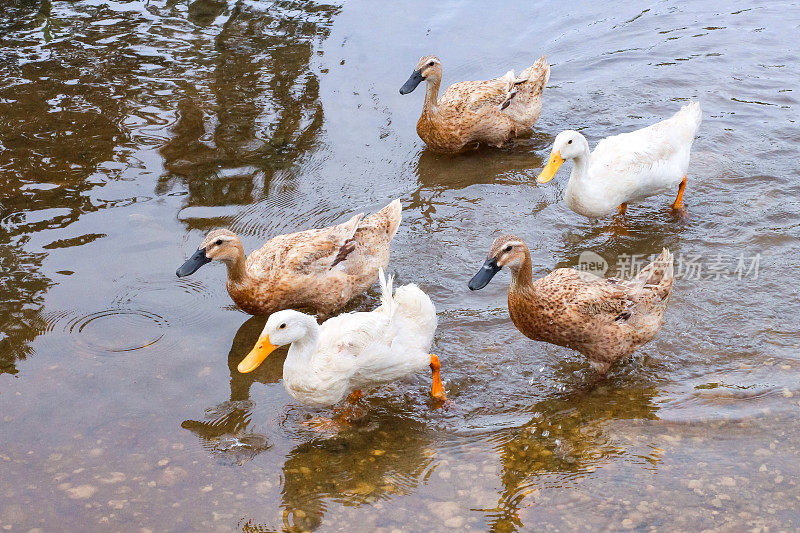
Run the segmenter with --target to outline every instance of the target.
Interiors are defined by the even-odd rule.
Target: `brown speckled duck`
[[[481,81],[466,81],[450,85],[439,99],[438,94],[443,73],[441,61],[435,56],[429,55],[421,58],[411,76],[400,89],[400,94],[407,94],[413,91],[422,81],[426,81],[426,93],[421,116],[417,124],[417,131],[421,139],[433,150],[443,152],[456,152],[485,143],[498,147],[507,141],[530,130],[540,115],[542,104],[541,95],[550,75],[550,68],[544,56],[517,77],[512,70],[496,79]]]
[[[243,246],[239,238],[230,230],[218,229],[210,232],[193,256],[175,272],[179,277],[188,276],[212,260],[222,261],[227,267],[227,289],[234,302],[245,312],[256,315],[267,315],[283,309],[314,309],[322,319],[330,316],[368,288],[377,280],[379,269],[387,267],[390,254],[390,244],[400,224],[402,207],[399,198],[372,215],[365,218],[358,213],[345,223],[321,229],[313,229],[275,237],[245,258]]]
[[[512,276],[508,297],[509,312],[514,325],[528,338],[571,348],[585,355],[591,364],[601,375],[605,375],[614,362],[630,355],[640,346],[652,340],[662,325],[665,311],[672,291],[673,277],[673,255],[665,248],[655,261],[644,267],[634,279],[625,281],[612,278],[604,279],[590,273],[568,268],[559,268],[537,281],[532,281],[532,265],[529,251],[523,240],[513,235],[504,235],[495,240],[484,265],[468,284],[471,291],[484,288],[501,268],[508,267]]]

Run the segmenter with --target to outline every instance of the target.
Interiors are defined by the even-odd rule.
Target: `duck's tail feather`
[[[650,263],[643,268],[635,278],[634,283],[643,296],[654,296],[659,300],[667,300],[672,290],[674,274],[674,260],[673,255],[668,249],[663,248],[661,253]]]
[[[402,323],[405,331],[413,337],[414,341],[428,349],[433,339],[437,324],[437,319],[435,306],[428,296],[415,284],[402,285],[393,291],[393,277],[387,277],[382,268],[378,270],[381,289],[381,306],[379,310],[387,315],[392,322]]]
[[[681,112],[682,112],[690,116],[695,124],[699,126],[702,120],[702,109],[699,100],[694,100],[689,103],[681,108]]]
[[[379,278],[381,289],[381,303],[384,310],[390,317],[394,315],[397,307],[393,296],[393,276],[386,277],[383,268],[379,268]]]
[[[531,127],[538,117],[541,111],[541,95],[549,79],[550,67],[544,55],[531,66],[527,68],[514,80],[508,97],[501,107],[504,113],[522,126]]]
[[[630,281],[628,287],[632,306],[630,310],[630,317],[626,320],[627,325],[632,327],[644,338],[652,338],[657,332],[661,326],[672,291],[673,279],[673,256],[667,249],[663,249],[660,255],[652,262],[641,270],[637,277]]]
[[[397,314],[414,324],[417,334],[423,335],[430,338],[428,342],[432,341],[433,335],[435,331],[437,323],[436,309],[430,298],[416,284],[408,284],[397,288],[393,296]]]
[[[692,142],[702,121],[702,110],[699,101],[695,100],[682,107],[671,119],[674,123],[674,127],[685,141]]]
[[[370,228],[376,231],[383,233],[385,240],[391,241],[396,233],[402,220],[402,206],[399,197],[377,212],[364,218],[358,228]]]
[[[549,80],[550,72],[550,65],[547,63],[546,56],[541,56],[534,64],[522,71],[515,81],[515,85],[517,85],[519,90],[526,93],[539,95],[541,93]]]
[[[353,238],[360,244],[359,248],[372,264],[379,264],[385,267],[388,265],[390,244],[398,229],[402,219],[402,206],[398,198],[379,211],[362,219]]]

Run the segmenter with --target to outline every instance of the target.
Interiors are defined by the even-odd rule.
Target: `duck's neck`
[[[524,291],[533,291],[532,268],[532,263],[529,252],[528,254],[527,252],[525,258],[519,268],[511,269],[512,278],[510,290],[515,292]]]
[[[246,282],[248,278],[248,275],[245,266],[245,260],[246,258],[242,244],[237,242],[237,253],[235,257],[232,261],[225,261],[227,269],[228,284],[240,285]]]
[[[311,372],[316,359],[317,351],[321,328],[317,323],[314,317],[308,315],[307,333],[301,338],[293,342],[290,347],[284,365],[284,375],[288,373],[297,377],[301,377]]]
[[[426,79],[426,92],[423,109],[423,114],[433,114],[437,112],[438,108],[438,93],[441,81],[434,79]]]
[[[589,178],[588,173],[590,154],[587,146],[581,154],[574,158],[573,159],[573,166],[570,177],[570,184],[574,182],[577,183],[585,182]]]
[[[568,198],[578,195],[588,189],[589,181],[589,171],[590,153],[587,144],[579,156],[573,158],[573,166],[567,188],[566,194]]]

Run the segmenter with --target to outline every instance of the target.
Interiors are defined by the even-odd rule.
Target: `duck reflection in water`
[[[188,11],[187,16],[191,22],[198,26],[206,27],[214,23],[217,18],[225,13],[229,9],[228,4],[228,0],[196,0],[188,4]],[[168,2],[168,4],[177,4],[177,2]]]
[[[318,438],[300,444],[288,453],[282,469],[283,485],[282,489],[283,531],[309,531],[320,527],[330,501],[347,506],[359,506],[412,493],[429,473],[434,457],[431,441],[425,421],[417,419],[414,411],[398,412],[396,403],[381,404],[379,400],[367,416],[356,425],[330,436]],[[242,531],[271,531],[275,529],[259,523],[264,515],[247,519]]]
[[[455,154],[443,154],[426,148],[420,151],[414,170],[418,183],[417,189],[410,194],[409,202],[405,207],[408,211],[419,210],[429,226],[435,227],[443,222],[436,215],[437,206],[446,200],[449,193],[469,187],[508,182],[526,181],[532,165],[544,164],[532,151],[548,148],[552,138],[545,133],[535,132],[528,137],[513,140],[500,149],[497,157],[487,157],[484,151],[472,151]],[[531,187],[531,208],[533,216],[548,205],[544,200],[545,196]]]
[[[414,170],[420,186],[426,188],[446,187],[448,189],[461,189],[480,184],[493,184],[512,176],[527,176],[531,171],[531,167],[545,162],[533,152],[548,148],[552,137],[543,133],[535,132],[525,138],[512,141],[501,149],[496,157],[486,157],[486,152],[474,151],[455,154],[444,154],[428,149],[421,150]]]
[[[497,451],[501,462],[499,501],[495,509],[483,509],[491,531],[517,531],[535,527],[535,493],[544,488],[558,489],[576,479],[590,475],[597,469],[626,454],[627,450],[605,427],[617,420],[633,420],[638,421],[657,420],[658,406],[652,401],[659,391],[642,380],[642,383],[607,383],[587,391],[581,390],[547,397],[525,409],[534,412],[531,420],[521,426],[507,430],[498,439]],[[656,447],[651,447],[652,451],[647,457],[636,456],[654,467],[661,460]],[[574,371],[573,365],[562,364],[557,373],[572,375]]]
[[[250,430],[255,403],[250,399],[250,389],[253,382],[276,383],[281,379],[283,357],[272,358],[259,368],[258,372],[243,375],[237,371],[237,364],[257,340],[265,322],[265,317],[251,317],[240,327],[235,336],[228,355],[228,365],[230,373],[230,399],[206,410],[204,420],[186,420],[181,424],[182,428],[190,430],[200,438],[204,447],[220,458],[221,461],[241,465],[271,447],[267,435]]]
[[[675,223],[671,215],[662,212],[650,211],[650,207],[640,208],[641,216],[629,216],[626,222],[625,232],[620,233],[617,221],[608,221],[600,220],[591,222],[583,221],[565,233],[559,248],[551,251],[556,262],[553,268],[571,268],[580,265],[582,253],[591,252],[599,256],[598,261],[606,262],[602,265],[590,265],[589,271],[602,277],[617,277],[627,279],[632,277],[664,248],[670,249],[676,257],[676,278],[680,269],[682,225]],[[543,270],[541,276],[546,274]]]

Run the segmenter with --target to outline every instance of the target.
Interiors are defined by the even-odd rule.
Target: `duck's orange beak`
[[[564,160],[561,156],[559,151],[553,151],[546,165],[537,178],[537,183],[547,183],[553,178],[564,161]]]
[[[237,368],[240,373],[248,373],[254,370],[265,360],[268,355],[278,347],[271,343],[268,335],[262,335],[259,339],[256,345],[251,351],[239,364]]]

